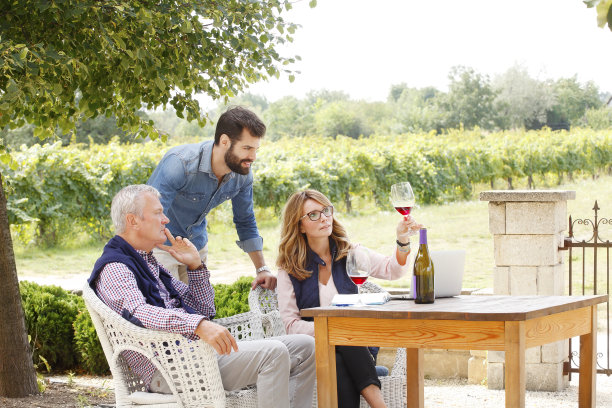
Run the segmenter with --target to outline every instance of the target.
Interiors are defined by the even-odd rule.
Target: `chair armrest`
[[[260,315],[262,320],[265,336],[266,338],[270,337],[286,335],[286,331],[278,310],[274,310],[265,314]]]
[[[251,311],[224,318],[214,319],[213,322],[221,325],[227,328],[237,341],[243,341],[263,339],[264,335],[262,320],[259,314],[255,312]]]
[[[190,340],[182,335],[139,327],[126,320],[103,303],[87,285],[83,291],[83,296],[101,341],[105,347],[105,353],[116,384],[116,391],[124,393],[119,398],[123,400],[136,389],[120,383],[126,377],[122,367],[127,367],[121,353],[128,351],[139,353],[149,360],[162,374],[176,398],[180,398],[183,407],[199,407],[209,404],[221,407],[225,405],[225,394],[218,365],[216,353],[212,346],[200,340]]]

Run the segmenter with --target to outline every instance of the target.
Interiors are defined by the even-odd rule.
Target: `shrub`
[[[30,339],[34,363],[42,361],[54,370],[75,369],[77,365],[89,374],[107,374],[109,368],[93,323],[82,298],[56,286],[43,286],[27,281],[21,281],[20,289],[27,329]],[[248,297],[253,277],[243,276],[232,284],[214,284],[215,295],[216,317],[225,317],[249,311]]]
[[[215,296],[216,318],[228,317],[237,314],[246,312],[250,310],[248,304],[248,295],[254,278],[246,276],[241,277],[232,284],[219,284],[213,285],[215,292]]]
[[[109,371],[109,367],[90,315],[83,304],[83,307],[77,316],[73,324],[74,330],[74,346],[80,367],[89,373],[97,375],[107,374]]]
[[[33,353],[33,359],[35,363],[41,360],[39,356],[43,357],[54,370],[70,369],[74,368],[77,360],[73,348],[73,340],[74,336],[73,323],[79,311],[79,301],[82,302],[79,296],[72,294],[57,286],[42,286],[32,282],[24,281],[19,283],[28,334],[31,336],[31,346]]]

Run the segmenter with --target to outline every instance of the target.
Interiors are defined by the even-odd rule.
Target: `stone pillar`
[[[489,201],[489,228],[494,237],[494,266],[493,292],[497,295],[563,295],[565,270],[559,247],[563,245],[564,234],[567,224],[567,200],[575,198],[575,191],[505,190],[503,191],[485,191],[480,194],[480,201]],[[568,349],[566,340],[543,346],[526,349],[526,386],[528,390],[558,391],[568,386],[568,377],[563,375],[563,362],[567,360]],[[488,351],[487,381],[489,389],[504,389],[504,352]]]

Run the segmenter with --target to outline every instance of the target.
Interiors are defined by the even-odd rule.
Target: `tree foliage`
[[[497,93],[491,86],[488,77],[480,74],[473,69],[468,67],[457,66],[452,68],[449,77],[450,80],[449,91],[442,103],[442,105],[447,116],[446,121],[446,128],[458,128],[461,124],[467,128],[472,128],[476,126],[486,129],[494,129],[496,122],[496,117],[495,100]]]
[[[74,129],[79,119],[115,115],[119,127],[128,132],[149,136],[157,135],[152,122],[144,120],[135,113],[143,106],[150,109],[171,105],[179,117],[206,123],[194,95],[205,94],[215,99],[234,96],[251,84],[285,72],[294,75],[285,67],[296,58],[281,56],[275,48],[291,40],[297,25],[285,21],[280,14],[292,7],[288,0],[245,1],[229,0],[214,2],[199,0],[186,1],[70,0],[52,2],[41,0],[7,0],[0,5],[0,57],[0,127],[18,127],[30,122],[35,126],[34,135],[51,136],[58,127],[62,134]]]
[[[552,87],[547,83],[539,81],[530,77],[526,69],[519,65],[515,65],[494,80],[493,86],[497,91],[501,109],[500,116],[506,120],[506,126],[510,128],[521,128],[534,129],[546,124],[547,112],[553,107],[555,99]]]
[[[97,117],[116,118],[116,125],[127,133],[154,138],[159,136],[153,121],[139,116],[138,110],[172,107],[177,116],[203,124],[208,120],[194,97],[203,93],[214,99],[234,97],[250,84],[285,72],[292,81],[293,75],[288,67],[296,58],[281,56],[276,48],[291,40],[297,26],[284,20],[281,15],[292,7],[290,0],[261,0],[257,1],[225,0],[216,1],[188,0],[3,0],[0,6],[0,130],[18,128],[30,123],[34,137],[41,139],[73,132],[78,122]],[[3,232],[0,247],[9,249],[0,253],[0,279],[3,283],[1,292],[0,326],[9,331],[0,331],[0,395],[19,397],[35,392],[36,382],[29,355],[16,271],[9,230],[6,202],[0,172],[0,222]],[[11,162],[4,142],[0,142],[0,162]],[[57,203],[54,197],[43,194],[40,199]],[[75,185],[87,180],[85,170]]]
[[[584,0],[584,3],[590,8],[595,7],[597,14],[597,24],[602,28],[606,26],[612,31],[612,0]]]

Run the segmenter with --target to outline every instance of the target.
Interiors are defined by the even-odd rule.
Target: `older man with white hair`
[[[147,185],[130,185],[118,192],[112,201],[111,216],[117,233],[106,245],[92,272],[89,283],[103,302],[123,317],[138,325],[151,329],[181,334],[195,341],[201,340],[210,344],[216,351],[223,384],[226,390],[238,389],[253,384],[257,385],[259,407],[311,407],[315,375],[314,342],[308,335],[287,335],[271,339],[237,342],[226,328],[211,321],[215,314],[214,291],[209,280],[210,275],[194,245],[186,238],[172,236],[165,226],[169,220],[164,214],[157,189]],[[152,392],[171,393],[161,374],[147,358],[135,352],[125,352],[124,356],[134,372],[139,375]],[[179,281],[158,263],[152,252],[153,247],[162,249],[187,266],[188,284]],[[167,239],[171,245],[164,245]]]

